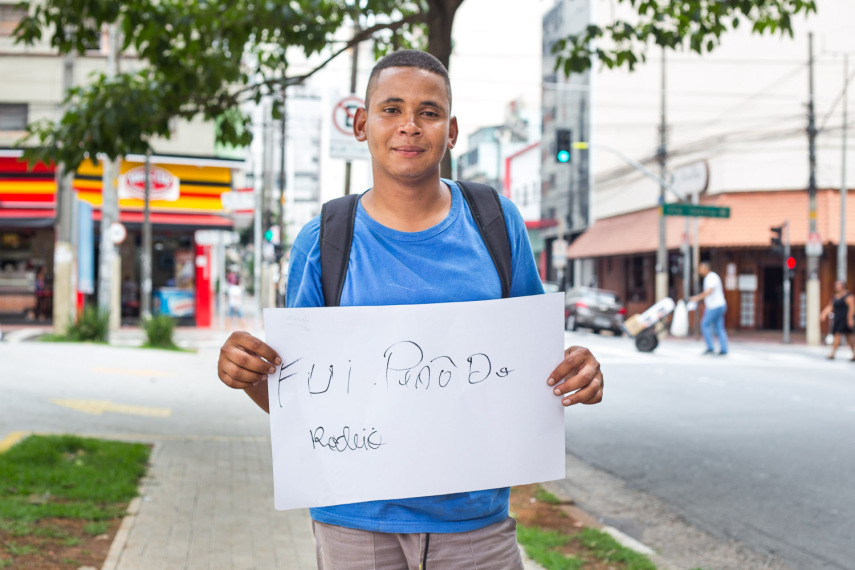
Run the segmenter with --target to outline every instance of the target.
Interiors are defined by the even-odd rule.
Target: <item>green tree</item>
[[[173,118],[190,119],[197,116],[218,121],[217,142],[227,145],[247,145],[251,139],[250,118],[238,109],[243,102],[282,92],[283,87],[303,82],[356,42],[373,39],[378,56],[397,47],[425,47],[447,65],[451,51],[451,28],[455,12],[463,0],[418,0],[399,2],[388,0],[292,0],[288,2],[256,2],[252,0],[213,0],[190,2],[184,0],[104,2],[100,0],[45,0],[20,3],[29,10],[15,31],[16,41],[30,45],[44,38],[61,53],[84,53],[87,47],[97,44],[103,25],[116,23],[122,31],[122,52],[132,52],[144,64],[137,70],[125,71],[112,78],[100,73],[70,91],[63,116],[57,122],[46,120],[32,124],[21,144],[27,147],[29,158],[60,163],[73,170],[88,156],[101,152],[112,158],[132,153],[145,153],[153,137],[170,137]],[[300,48],[306,56],[319,55],[325,57],[317,67],[302,75],[288,75],[288,48]],[[358,33],[348,42],[335,42],[335,33],[353,20],[364,24]],[[274,100],[274,116],[279,116],[281,100]]]
[[[778,32],[792,36],[792,17],[801,13],[806,14],[817,11],[816,0],[618,0],[619,3],[629,3],[637,17],[633,22],[618,20],[606,26],[589,25],[582,33],[570,36],[554,44],[552,52],[557,55],[556,69],[562,69],[565,75],[582,72],[590,68],[595,59],[608,68],[619,68],[625,66],[631,71],[637,64],[645,62],[651,45],[669,49],[687,49],[700,54],[712,51],[727,31],[736,29],[742,25],[750,25],[752,32],[759,34]]]

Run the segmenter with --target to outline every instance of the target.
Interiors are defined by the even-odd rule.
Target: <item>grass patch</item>
[[[537,484],[512,487],[511,498],[511,514],[517,521],[517,538],[528,557],[548,570],[656,570],[655,565],[644,555],[621,545],[612,536],[596,528],[588,527],[564,506],[564,502]]]
[[[517,539],[523,547],[527,556],[548,570],[576,570],[582,567],[584,563],[581,559],[574,557],[567,557],[558,550],[567,544],[570,538],[566,535],[557,531],[549,531],[533,527],[517,526]]]
[[[107,525],[102,522],[94,522],[88,524],[84,526],[84,530],[88,535],[96,536],[104,534],[107,530]]]
[[[0,455],[0,478],[5,484],[0,490],[0,518],[10,521],[32,521],[44,518],[79,518],[96,521],[120,516],[123,508],[119,504],[129,502],[137,493],[137,482],[145,473],[149,450],[146,445],[64,436],[30,436]]]
[[[95,538],[118,526],[118,519],[125,515],[128,502],[138,494],[138,482],[145,473],[150,451],[147,445],[62,435],[58,436],[30,436],[0,455],[0,570],[6,566],[32,568],[56,568],[58,564],[100,566],[109,543]],[[96,556],[90,553],[93,543],[105,551]]]
[[[656,566],[644,555],[621,545],[611,536],[597,529],[591,528],[585,528],[577,535],[576,539],[582,542],[586,547],[590,549],[593,555],[601,560],[611,563],[622,563],[627,570],[656,570]]]
[[[539,486],[535,493],[535,498],[540,501],[548,504],[555,505],[561,504],[561,500],[551,493],[544,489]]]

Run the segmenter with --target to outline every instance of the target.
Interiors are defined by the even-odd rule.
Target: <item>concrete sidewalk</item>
[[[308,510],[274,511],[270,442],[266,439],[212,439],[165,440],[156,442],[152,453],[150,470],[143,482],[140,497],[135,499],[113,542],[102,570],[235,569],[284,569],[307,570],[316,568],[314,540]]]

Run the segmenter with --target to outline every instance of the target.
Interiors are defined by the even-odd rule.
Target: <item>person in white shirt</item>
[[[703,299],[705,308],[701,323],[701,330],[708,349],[703,353],[709,355],[715,354],[713,343],[713,328],[719,341],[720,349],[717,354],[725,356],[728,352],[728,340],[724,322],[727,306],[723,290],[722,282],[718,274],[712,271],[709,261],[704,261],[699,264],[698,271],[703,280],[703,292],[690,297],[690,301],[698,302]]]
[[[242,311],[242,288],[240,284],[240,279],[238,274],[230,274],[228,281],[228,286],[226,291],[228,302],[228,319],[232,322],[237,319],[240,327],[245,328]]]

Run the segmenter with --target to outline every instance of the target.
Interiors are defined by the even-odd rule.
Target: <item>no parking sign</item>
[[[330,138],[330,157],[348,160],[370,159],[367,144],[356,140],[353,134],[353,122],[357,109],[364,106],[364,100],[356,95],[352,94],[334,100],[332,112],[332,124]]]

